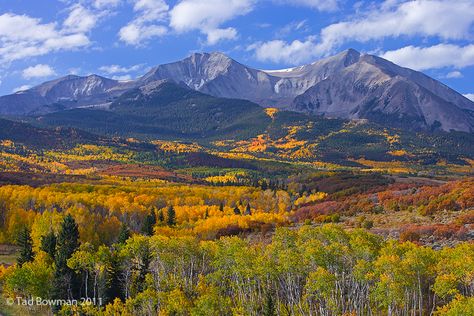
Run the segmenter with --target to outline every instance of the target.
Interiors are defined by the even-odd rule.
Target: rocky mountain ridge
[[[217,97],[249,100],[265,107],[273,107],[323,116],[350,119],[368,119],[375,122],[408,129],[474,132],[474,103],[445,85],[419,72],[398,66],[386,60],[376,56],[365,54],[349,49],[339,54],[303,66],[281,70],[258,70],[244,65],[221,53],[196,53],[180,61],[157,66],[138,79],[126,82],[109,79],[95,75],[85,77],[69,76],[44,83],[31,89],[0,97],[0,114],[17,115],[30,115],[48,113],[72,108],[101,106],[109,104],[125,92],[148,85],[156,81],[170,80],[184,87]]]

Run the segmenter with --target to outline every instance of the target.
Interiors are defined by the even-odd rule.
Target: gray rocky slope
[[[266,107],[272,107],[326,116],[353,119],[368,119],[379,123],[413,129],[437,129],[474,132],[474,103],[452,89],[420,72],[401,67],[379,57],[365,54],[350,49],[337,55],[306,65],[289,69],[270,71],[254,69],[241,64],[221,53],[196,53],[180,61],[155,67],[143,76],[134,81],[122,82],[94,75],[85,77],[69,76],[45,83],[31,89],[6,96],[0,97],[0,113],[19,115],[45,113],[68,108],[105,105],[125,91],[148,84],[154,81],[167,79],[201,92],[219,97],[247,99]]]

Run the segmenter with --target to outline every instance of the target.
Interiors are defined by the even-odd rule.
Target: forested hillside
[[[69,127],[51,129],[3,119],[0,146],[0,312],[6,315],[236,315],[468,315],[473,313],[474,255],[474,197],[472,136],[464,133],[415,134],[381,127],[362,121],[348,121],[311,117],[302,114],[252,107],[243,111],[239,102],[222,113],[239,112],[269,123],[264,128],[232,139],[230,133],[216,139],[217,132],[241,124],[223,118],[215,131],[201,114],[216,107],[216,99],[186,90],[197,97],[206,110],[200,114],[189,111],[183,122],[166,124],[175,131],[200,129],[207,136],[199,140],[185,137],[179,140],[120,137],[105,133],[100,136]],[[135,108],[123,109],[117,101],[112,115],[147,117],[165,113],[168,105],[189,107],[172,93],[165,103],[148,102],[147,97],[134,92],[126,97],[138,100]],[[101,113],[97,110],[76,109],[90,113]],[[193,125],[180,124],[194,118]]]
[[[87,299],[77,306],[57,306],[53,309],[63,316],[78,313],[89,315],[229,315],[388,314],[427,314],[434,310],[439,314],[466,315],[473,311],[474,248],[471,242],[474,222],[473,180],[442,182],[371,175],[323,172],[310,175],[295,175],[283,184],[261,182],[255,186],[231,186],[176,183],[146,177],[122,178],[107,176],[89,183],[63,183],[36,187],[8,185],[0,187],[1,243],[16,244],[19,252],[16,264],[1,267],[0,277],[4,298]],[[4,305],[0,308],[10,313],[46,314],[50,308],[46,306],[25,307]]]

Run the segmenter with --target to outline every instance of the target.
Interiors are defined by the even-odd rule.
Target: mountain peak
[[[128,91],[143,88],[141,92],[144,96],[162,91],[169,85],[164,85],[166,79],[183,88],[188,88],[217,97],[249,100],[266,107],[274,107],[320,115],[343,118],[367,118],[373,121],[390,125],[405,126],[411,129],[417,128],[468,131],[474,130],[473,103],[443,84],[419,72],[400,67],[380,57],[361,53],[354,49],[348,49],[338,54],[313,63],[283,70],[269,71],[258,70],[241,64],[221,52],[194,53],[182,60],[157,66],[139,79],[125,84],[93,74],[85,77],[68,76],[45,83],[23,93],[0,98],[0,113],[17,114],[37,112],[43,108],[47,111],[53,111],[43,105],[60,104],[67,108],[85,105],[99,105],[104,104]]]
[[[343,53],[350,54],[355,54],[360,55],[361,53],[355,49],[351,48],[346,49],[348,50],[343,51]]]
[[[212,59],[221,59],[230,60],[232,59],[225,54],[221,52],[217,51],[214,52],[195,52],[191,54],[188,58],[193,59],[201,59],[205,60]]]
[[[342,61],[345,67],[349,66],[359,61],[360,57],[361,57],[361,53],[354,49],[350,48],[342,52],[335,56],[336,58],[340,58]]]

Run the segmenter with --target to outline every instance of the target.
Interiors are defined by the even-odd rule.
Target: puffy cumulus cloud
[[[25,15],[18,15],[11,13],[6,13],[0,16],[0,63],[9,63],[16,60],[43,55],[53,52],[62,51],[73,50],[86,47],[90,45],[90,41],[87,34],[97,25],[101,18],[108,16],[110,12],[108,9],[116,6],[120,0],[99,0],[65,1],[67,15],[63,22],[43,23],[40,19]]]
[[[334,11],[338,9],[338,5],[340,1],[341,0],[274,0],[275,3],[280,4],[294,5],[299,6],[303,6],[307,7],[321,11]]]
[[[80,4],[76,4],[70,8],[70,12],[68,16],[63,23],[65,30],[72,32],[81,32],[83,33],[88,32],[95,27],[99,19],[99,15],[94,13]]]
[[[346,41],[357,41],[362,42],[389,37],[410,36],[434,36],[446,39],[464,39],[470,36],[469,32],[474,19],[474,0],[459,0],[454,5],[451,1],[443,0],[419,0],[399,3],[395,1],[385,2],[382,6],[352,20],[333,24],[321,30],[321,45],[328,50]]]
[[[417,70],[436,69],[446,67],[462,68],[468,66],[474,65],[474,44],[464,46],[460,46],[451,44],[440,44],[428,47],[422,47],[408,46],[395,50],[386,52],[381,54],[382,57],[391,61],[399,65]]]
[[[0,16],[0,63],[8,63],[12,61],[30,57],[44,55],[56,51],[72,50],[84,47],[90,44],[89,38],[84,33],[63,29],[59,29],[55,23],[42,23],[40,19],[33,18],[26,15],[17,15],[10,13],[6,13]]]
[[[237,32],[234,28],[230,27],[229,28],[223,29],[213,29],[208,31],[207,34],[207,42],[209,45],[213,45],[217,43],[222,40],[231,40],[236,38],[237,36]]]
[[[126,26],[122,27],[119,32],[119,39],[129,45],[141,45],[145,42],[155,37],[159,37],[165,35],[168,31],[167,27],[162,24],[167,18],[169,7],[164,0],[135,0],[134,3],[133,9],[136,14],[133,20],[129,22]]]
[[[124,73],[135,72],[142,69],[144,65],[145,64],[139,64],[126,67],[113,64],[115,65],[105,65],[100,67],[99,70],[107,74],[117,74]]]
[[[207,36],[207,44],[212,45],[222,40],[235,39],[237,36],[237,31],[233,27],[225,28],[221,28],[221,25],[228,21],[233,19],[238,16],[245,15],[254,9],[255,0],[183,0],[170,10],[170,26],[178,32],[185,32],[194,30],[198,30]]]
[[[444,0],[428,0],[410,1],[388,0],[376,6],[365,10],[359,10],[357,14],[345,21],[332,24],[322,29],[319,35],[309,40],[289,42],[273,41],[258,44],[253,46],[258,59],[264,61],[281,61],[291,64],[295,64],[294,60],[304,58],[300,61],[309,61],[313,58],[323,56],[333,52],[342,44],[353,41],[361,42],[406,36],[436,37],[447,40],[469,39],[474,21],[474,0],[458,0],[454,5],[452,1]],[[282,51],[266,52],[269,47],[280,47]],[[300,47],[311,49],[311,51],[305,53]],[[429,66],[422,65],[420,69],[425,69]],[[294,53],[295,59],[291,56],[287,53]],[[436,61],[424,61],[424,63],[433,63]]]
[[[144,25],[131,23],[121,28],[119,35],[121,40],[130,45],[140,45],[149,40],[155,37],[159,37],[167,34],[168,30],[165,26],[157,25]]]
[[[140,22],[150,22],[163,20],[167,16],[167,12],[169,8],[165,1],[161,0],[135,0],[134,7],[134,11],[140,13],[136,20]]]
[[[51,76],[56,74],[53,68],[48,65],[44,64],[36,64],[38,65],[28,67],[22,71],[22,75],[24,79],[38,78]]]
[[[474,102],[474,93],[467,93],[469,94],[464,94],[464,96]]]
[[[449,72],[446,76],[446,78],[450,79],[457,78],[462,78],[463,76],[463,74],[459,71],[451,71],[453,72]]]
[[[296,40],[290,43],[280,40],[275,40],[267,42],[254,44],[247,49],[254,50],[257,60],[270,61],[276,63],[282,63],[294,65],[306,62],[321,55],[318,45],[314,43],[313,39],[310,38],[304,41]]]

